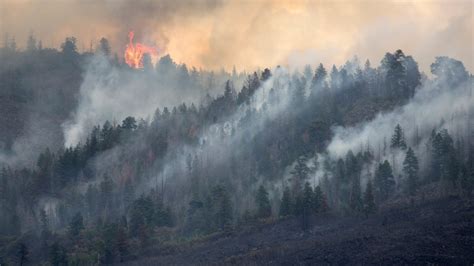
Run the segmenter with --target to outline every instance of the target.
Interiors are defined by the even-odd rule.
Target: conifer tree
[[[378,199],[382,201],[386,200],[387,199],[391,196],[395,189],[395,181],[392,173],[392,169],[388,161],[386,159],[383,163],[379,164],[379,166],[376,172],[375,179],[375,184],[377,192]]]
[[[29,251],[27,246],[23,243],[19,243],[17,251],[15,255],[19,265],[21,266],[25,264],[29,261]]]
[[[285,187],[282,198],[280,206],[279,215],[280,217],[284,217],[292,214],[292,207],[290,195],[290,191],[288,187]]]
[[[404,150],[408,147],[407,146],[405,140],[404,134],[403,130],[399,124],[397,124],[394,130],[394,134],[392,135],[391,142],[391,148],[396,148]]]
[[[364,204],[364,212],[366,215],[367,216],[370,214],[375,212],[376,210],[376,208],[374,196],[372,182],[373,181],[369,180],[366,186],[366,189],[364,193],[364,200],[363,198]]]
[[[321,63],[316,70],[311,85],[311,87],[313,90],[317,88],[323,88],[327,86],[326,82],[327,72],[322,63]]]
[[[405,174],[406,178],[406,190],[409,195],[414,195],[416,191],[418,184],[418,171],[419,169],[418,160],[413,151],[411,148],[408,148],[403,165],[403,170]]]
[[[474,189],[474,165],[472,165],[470,170],[467,165],[463,167],[462,166],[461,173],[460,183],[463,190],[464,195],[470,197]]]
[[[360,179],[358,175],[353,177],[352,183],[350,199],[349,205],[352,211],[357,212],[361,211],[363,207],[362,197],[361,192],[360,183]]]
[[[216,226],[220,229],[224,229],[230,226],[232,222],[232,212],[233,214],[232,206],[227,190],[222,186],[218,185],[213,188],[211,194],[212,192],[212,207],[214,215],[214,219]]]
[[[259,188],[256,195],[257,213],[257,217],[262,218],[266,218],[270,216],[271,216],[271,211],[272,213],[270,202],[268,197],[268,193],[262,184]]]
[[[67,254],[65,248],[58,243],[60,242],[54,242],[52,246],[50,247],[49,256],[49,262],[50,262],[52,266],[63,266],[67,265]]]
[[[306,157],[304,156],[299,156],[297,160],[296,164],[292,172],[291,171],[292,176],[293,188],[292,188],[294,193],[298,193],[301,188],[302,185],[306,180],[310,171],[309,167],[306,164]]]
[[[69,231],[70,235],[74,237],[78,236],[82,229],[84,229],[83,217],[81,213],[79,212],[78,211],[73,217],[69,225]]]
[[[302,199],[301,205],[302,203],[301,221],[303,230],[305,230],[309,228],[309,224],[311,215],[312,214],[314,209],[313,196],[313,190],[309,182],[306,182],[304,188],[301,199]]]
[[[325,202],[324,201],[324,196],[321,189],[320,185],[319,185],[314,188],[313,202],[313,208],[316,213],[324,212],[323,211]]]

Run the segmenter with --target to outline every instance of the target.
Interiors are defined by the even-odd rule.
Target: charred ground
[[[185,265],[189,264],[208,265],[256,265],[263,264],[286,265],[314,265],[329,264],[333,265],[400,264],[471,265],[474,261],[474,199],[461,199],[455,195],[422,202],[398,202],[382,208],[379,213],[366,217],[312,216],[312,224],[308,231],[302,231],[299,218],[290,218],[279,221],[262,222],[253,226],[218,234],[180,246],[163,246],[149,247],[146,252],[148,258],[125,264],[129,265]]]

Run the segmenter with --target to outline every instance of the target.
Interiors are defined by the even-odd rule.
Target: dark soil
[[[173,249],[156,248],[149,250],[147,258],[128,263],[132,265],[234,265],[318,265],[323,264],[352,265],[379,264],[377,265],[396,264],[474,265],[474,201],[452,197],[418,204],[393,206],[367,218],[363,217],[314,217],[311,228],[307,232],[302,231],[298,218],[292,218],[268,224],[262,224],[225,233]]]

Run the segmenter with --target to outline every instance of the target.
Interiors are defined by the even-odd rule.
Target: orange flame
[[[138,42],[134,44],[133,41],[134,36],[134,32],[132,30],[129,34],[129,44],[127,44],[126,49],[124,53],[124,57],[125,61],[130,67],[135,68],[143,68],[143,58],[144,54],[148,54],[152,57],[157,57],[158,55],[158,49],[157,47],[147,46]]]

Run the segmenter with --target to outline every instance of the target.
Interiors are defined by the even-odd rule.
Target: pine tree
[[[418,160],[413,151],[410,147],[406,153],[405,159],[403,163],[403,170],[405,174],[406,178],[406,190],[408,194],[413,195],[415,194],[418,184],[418,171],[419,169]]]
[[[228,194],[227,190],[222,186],[218,185],[213,188],[211,194],[212,192],[212,201],[211,205],[213,212],[214,222],[219,229],[225,229],[231,225],[232,221],[232,213],[233,213],[231,201]]]
[[[370,214],[375,212],[376,210],[375,200],[374,198],[372,182],[373,181],[369,180],[366,186],[366,189],[364,193],[364,200],[363,198],[364,204],[364,212],[366,215],[367,216]]]
[[[155,210],[152,199],[143,195],[132,203],[130,210],[130,224],[129,228],[132,236],[139,236],[142,230],[148,230],[143,226],[152,226],[154,221],[155,215]]]
[[[58,243],[59,242],[54,242],[52,246],[50,247],[49,256],[49,262],[50,262],[52,266],[61,266],[66,265],[68,264],[67,259],[67,254],[65,248]]]
[[[299,156],[297,160],[296,164],[294,168],[291,172],[292,176],[293,188],[292,188],[294,193],[298,193],[301,188],[302,185],[306,180],[310,171],[310,170],[306,163],[306,157],[304,156]]]
[[[279,216],[282,217],[288,216],[292,214],[292,207],[290,195],[290,191],[288,187],[285,187],[280,205]]]
[[[323,193],[319,184],[318,186],[316,186],[314,190],[313,201],[313,208],[316,213],[323,213],[327,207],[327,202],[325,202],[324,194]]]
[[[303,77],[293,76],[291,85],[292,89],[291,102],[294,106],[301,106],[305,103],[305,99],[306,81]]]
[[[312,214],[314,209],[313,196],[313,190],[309,182],[306,182],[304,188],[303,193],[301,198],[302,200],[302,210],[301,217],[302,229],[305,230],[309,228],[310,219],[311,215]]]
[[[124,262],[126,260],[125,259],[129,253],[129,245],[127,236],[126,232],[126,228],[120,226],[117,232],[117,238],[116,242],[118,253],[119,251],[120,262]]]
[[[298,216],[302,215],[303,214],[304,206],[303,202],[303,198],[301,194],[302,193],[300,193],[295,196],[293,212],[293,215]]]
[[[386,53],[385,57],[383,58],[381,67],[384,71],[386,75],[385,78],[385,86],[387,90],[387,96],[399,101],[403,99],[404,90],[406,86],[406,69],[403,63],[405,56],[401,50],[397,50],[394,54]]]
[[[312,81],[311,86],[312,90],[314,90],[318,88],[324,88],[327,86],[326,82],[327,72],[323,65],[324,64],[319,64],[318,68],[316,69],[315,74]]]
[[[306,212],[309,213],[314,209],[314,201],[313,203],[314,195],[313,197],[314,193],[313,190],[309,182],[306,182],[304,187],[303,194],[303,198],[302,196],[303,202],[303,207]]]
[[[469,198],[474,190],[474,164],[471,168],[470,170],[468,167],[469,166],[464,166],[461,171],[461,176],[460,180],[461,186],[463,190],[464,195],[468,196]]]
[[[341,84],[339,76],[339,72],[335,65],[333,65],[331,71],[330,76],[331,82],[330,80],[331,88],[334,92],[337,88],[339,88]]]
[[[40,210],[40,214],[41,230],[44,232],[49,231],[49,223],[47,215],[44,209],[42,209]]]
[[[360,180],[359,176],[354,176],[352,183],[350,199],[349,205],[352,211],[357,212],[361,211],[363,207],[362,197],[361,192],[360,184]]]
[[[407,146],[405,140],[404,134],[403,130],[399,124],[397,124],[394,130],[394,134],[392,135],[391,144],[390,148],[396,148],[404,150],[408,147]]]
[[[29,252],[28,248],[24,243],[20,243],[18,246],[18,248],[16,254],[16,258],[20,266],[24,265],[25,264],[29,261]]]
[[[257,213],[257,217],[262,218],[266,218],[271,216],[272,212],[270,202],[268,197],[268,193],[265,188],[261,184],[258,190],[256,195]]]
[[[69,225],[69,232],[71,236],[75,237],[79,235],[82,229],[84,229],[83,217],[81,213],[79,212],[74,215]]]
[[[387,199],[391,196],[395,189],[395,181],[392,173],[392,169],[388,161],[386,159],[383,163],[379,164],[379,166],[376,172],[375,179],[375,184],[377,191],[378,199],[382,201],[386,200]]]
[[[452,182],[453,186],[454,186],[458,178],[460,169],[459,165],[459,161],[453,140],[445,128],[437,133],[433,130],[431,138],[431,169],[430,173],[432,181],[437,181],[441,179]]]
[[[27,51],[29,52],[33,52],[37,50],[37,46],[36,39],[33,34],[31,34],[28,36],[27,45]]]

